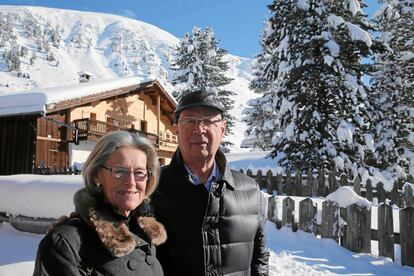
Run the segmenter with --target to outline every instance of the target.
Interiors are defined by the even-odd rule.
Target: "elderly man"
[[[227,167],[225,156],[219,149],[220,143],[225,133],[226,124],[222,116],[224,109],[213,92],[198,91],[187,94],[181,98],[175,111],[175,121],[174,125],[178,138],[179,146],[170,164],[162,168],[159,186],[152,199],[157,219],[165,225],[168,237],[167,242],[158,248],[158,257],[167,276],[228,275],[269,275],[268,263],[269,254],[264,233],[264,219],[260,212],[260,191],[255,181],[246,176]]]

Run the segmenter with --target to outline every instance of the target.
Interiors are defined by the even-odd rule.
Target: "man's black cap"
[[[191,92],[187,93],[181,97],[176,108],[174,113],[175,121],[177,121],[179,116],[180,112],[186,109],[194,107],[207,107],[212,108],[216,110],[221,113],[225,111],[224,107],[218,99],[217,95],[213,92],[208,92],[204,90],[198,90],[200,91]]]

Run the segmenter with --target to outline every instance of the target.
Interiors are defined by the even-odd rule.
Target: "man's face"
[[[226,127],[226,123],[223,121],[220,113],[214,109],[206,107],[194,107],[181,111],[178,121],[174,126],[177,134],[179,147],[185,161],[190,162],[206,161],[214,157],[220,145],[220,143],[224,135]]]

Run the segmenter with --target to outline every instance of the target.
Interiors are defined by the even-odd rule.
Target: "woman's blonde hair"
[[[121,147],[130,147],[138,149],[144,152],[147,157],[147,170],[151,171],[152,175],[148,180],[145,193],[146,197],[148,197],[155,191],[159,178],[160,168],[156,152],[154,147],[146,138],[142,137],[137,134],[125,131],[115,131],[107,134],[99,139],[83,166],[82,171],[82,175],[87,191],[93,196],[102,199],[103,195],[102,189],[96,186],[95,179],[101,168],[105,163],[111,154]]]

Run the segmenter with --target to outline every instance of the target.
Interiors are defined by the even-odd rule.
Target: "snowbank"
[[[67,215],[74,211],[73,194],[83,186],[81,175],[53,175],[49,176],[37,175],[11,175],[9,176],[0,176],[0,212],[4,212],[10,215],[16,216],[20,215],[38,218],[57,218],[63,215]]]
[[[371,207],[371,203],[366,199],[362,197],[355,193],[351,187],[347,186],[344,186],[339,188],[335,191],[330,194],[326,197],[327,200],[332,201],[338,203],[339,207],[346,208],[353,204],[356,204],[361,207],[366,208],[369,210]]]

